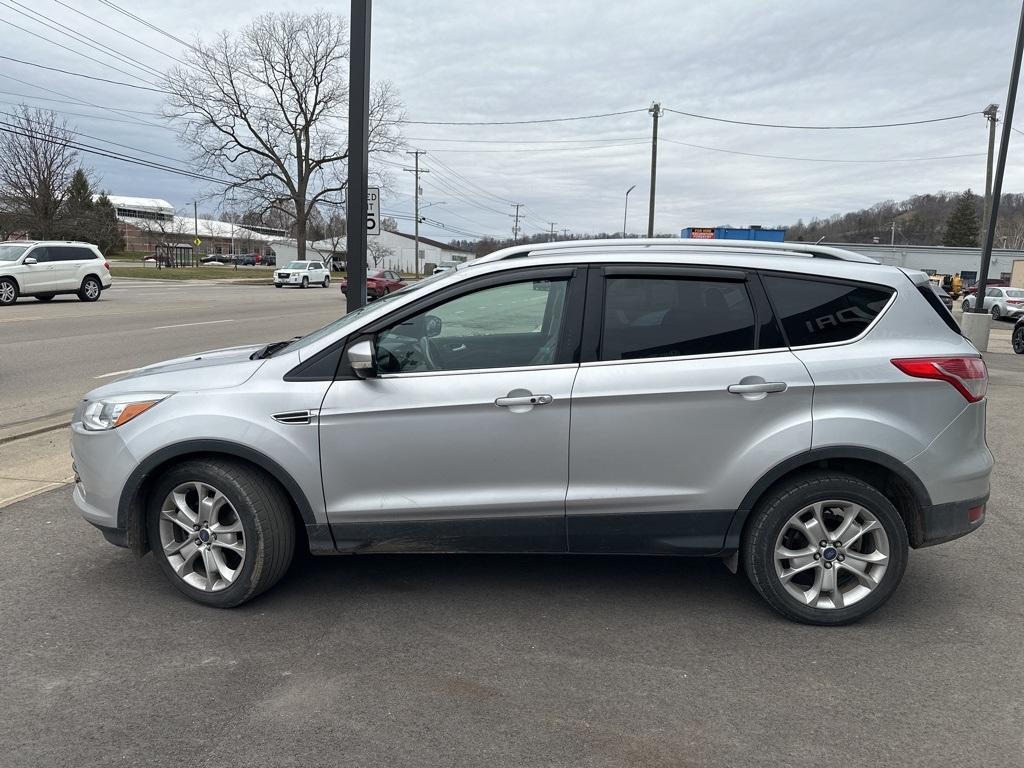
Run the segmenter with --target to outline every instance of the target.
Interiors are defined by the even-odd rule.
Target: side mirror
[[[363,379],[372,377],[376,375],[376,367],[374,361],[374,350],[372,342],[368,340],[364,340],[354,344],[348,348],[347,355],[349,363],[354,373],[358,376]]]
[[[34,265],[38,263],[37,258],[29,256],[24,259],[23,264],[26,265]]]
[[[432,338],[440,335],[442,328],[442,322],[441,318],[433,315],[427,315],[425,318],[424,328],[425,336]]]

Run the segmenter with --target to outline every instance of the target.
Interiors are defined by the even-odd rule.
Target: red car
[[[408,284],[403,280],[398,272],[391,270],[378,270],[367,275],[367,293],[368,299],[377,299],[403,288]],[[347,279],[341,279],[340,288],[343,293],[347,290]]]

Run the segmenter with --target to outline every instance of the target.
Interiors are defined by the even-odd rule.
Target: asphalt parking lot
[[[1024,401],[1024,358],[990,353],[989,441],[997,460],[987,522],[977,533],[951,544],[914,552],[901,588],[885,608],[856,626],[833,629],[798,626],[774,616],[741,577],[734,577],[717,561],[633,558],[405,555],[301,560],[274,591],[232,612],[205,608],[183,598],[166,583],[151,557],[139,560],[107,543],[74,512],[66,487],[0,509],[0,745],[0,766],[187,765],[320,766],[744,766],[834,764],[866,766],[1020,766],[1024,760],[1024,661],[1019,634],[1024,623],[1024,568],[1014,553],[1021,548],[1021,405]]]

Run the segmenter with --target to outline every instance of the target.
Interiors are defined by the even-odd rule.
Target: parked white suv
[[[326,288],[330,285],[330,271],[319,261],[292,261],[285,267],[275,272],[274,277],[274,285],[279,288],[285,285],[298,286],[306,289],[310,284],[316,284]]]
[[[49,301],[59,294],[77,294],[80,300],[90,302],[98,300],[103,290],[110,287],[112,281],[108,262],[96,246],[88,243],[65,241],[13,241],[0,243],[0,306],[13,305],[20,296],[31,296],[42,302]]]

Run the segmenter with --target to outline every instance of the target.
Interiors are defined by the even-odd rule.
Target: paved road
[[[1024,569],[1021,513],[1024,363],[1018,356],[990,355],[989,441],[998,460],[987,521],[979,532],[957,542],[913,553],[902,587],[885,608],[857,626],[834,629],[802,627],[774,617],[742,578],[731,576],[719,562],[660,558],[384,556],[305,560],[270,593],[235,611],[216,611],[187,602],[165,583],[151,557],[139,561],[106,543],[72,511],[66,488],[0,510],[0,766],[188,765],[201,766],[728,766],[834,765],[879,766],[1020,766],[1024,761],[1024,652]]]
[[[70,412],[81,395],[106,380],[105,375],[205,349],[287,338],[314,329],[344,313],[344,301],[338,288],[279,289],[266,285],[236,285],[200,282],[186,284],[153,280],[117,280],[96,304],[84,304],[75,297],[58,297],[47,305],[28,299],[0,311],[0,435],[31,427]]]

